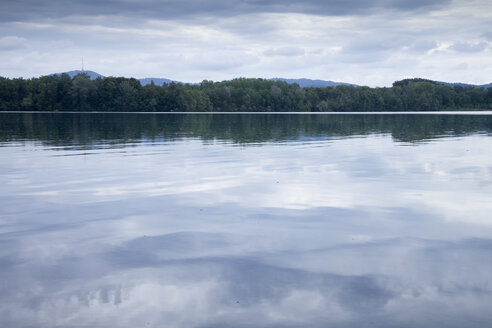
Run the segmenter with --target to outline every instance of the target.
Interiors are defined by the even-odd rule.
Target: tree
[[[81,110],[89,109],[88,104],[88,99],[95,94],[96,88],[93,82],[87,74],[79,74],[73,78],[72,85],[70,89],[69,93],[72,97],[74,105]]]

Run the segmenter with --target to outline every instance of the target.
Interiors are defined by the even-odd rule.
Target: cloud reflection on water
[[[492,322],[489,306],[492,301],[492,261],[491,188],[490,137],[483,135],[441,138],[405,148],[386,133],[348,138],[330,139],[312,136],[313,140],[271,141],[248,146],[190,138],[166,143],[136,143],[131,149],[132,157],[102,150],[94,156],[51,156],[72,150],[53,149],[41,144],[0,148],[0,205],[0,281],[0,323],[4,326],[70,327],[74,326],[225,327],[235,326],[386,327],[485,327]]]

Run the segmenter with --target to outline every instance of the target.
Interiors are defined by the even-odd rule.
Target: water
[[[118,114],[0,114],[0,327],[489,327],[492,323],[492,115],[204,115],[182,114],[146,115]]]

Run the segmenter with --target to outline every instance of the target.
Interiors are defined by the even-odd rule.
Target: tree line
[[[72,78],[66,74],[27,79],[0,77],[0,111],[111,111],[134,112],[205,112],[209,111],[230,112],[282,112],[297,111],[302,112],[397,111],[483,110],[492,108],[492,88],[483,88],[443,85],[426,79],[407,79],[395,82],[391,87],[375,88],[340,85],[335,87],[305,87],[280,81],[251,78],[239,78],[228,81],[216,82],[206,80],[198,84],[171,83],[160,86],[153,84],[143,86],[135,78],[109,77],[92,80],[88,75],[80,74]]]

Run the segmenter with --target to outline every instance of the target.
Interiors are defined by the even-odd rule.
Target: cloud
[[[432,40],[416,40],[416,41],[410,44],[406,47],[407,50],[411,52],[417,52],[421,53],[422,52],[426,52],[436,48],[438,46],[437,42],[436,42]]]
[[[481,35],[485,38],[490,41],[492,41],[492,31],[488,31],[486,32],[485,32]]]
[[[480,52],[484,50],[489,47],[489,44],[485,42],[476,42],[478,43],[470,42],[466,42],[461,41],[453,43],[449,48],[458,52],[471,53],[476,52]]]
[[[59,0],[43,1],[28,0],[24,1],[6,0],[0,4],[0,21],[14,21],[44,18],[55,18],[65,16],[88,16],[101,15],[130,16],[143,18],[176,19],[195,17],[227,17],[252,13],[295,13],[312,14],[328,16],[347,15],[357,15],[371,13],[381,10],[410,11],[438,8],[449,3],[449,0],[420,1],[398,0],[340,0],[330,1],[308,0],[304,1],[294,0],[283,1],[279,0],[264,1],[246,0],[233,1],[227,0],[211,0],[206,2],[198,0],[174,0],[162,2],[149,0],[139,1],[132,0],[126,1],[95,0],[85,1],[70,0],[66,1]]]
[[[156,76],[190,82],[198,82],[204,79],[221,80],[242,76],[255,77],[268,77],[281,76],[342,81],[373,86],[387,85],[404,76],[424,76],[442,80],[461,81],[471,83],[488,83],[492,69],[488,63],[487,52],[490,47],[486,41],[491,20],[492,4],[485,0],[464,1],[354,0],[343,1],[245,0],[238,1],[212,0],[207,2],[195,0],[173,1],[136,0],[114,1],[63,1],[5,0],[0,3],[0,38],[11,38],[3,40],[10,55],[0,56],[0,70],[8,77],[35,76],[79,68],[82,55],[89,68],[105,75],[145,77]],[[449,69],[464,61],[472,63],[466,73]]]
[[[19,50],[27,48],[27,39],[15,36],[8,36],[0,38],[0,51],[4,51]]]
[[[201,54],[197,53],[190,56],[186,59],[190,66],[196,69],[208,71],[219,71],[233,69],[237,69],[244,66],[259,61],[255,56],[250,55],[237,51],[222,51],[212,51],[206,54]]]
[[[293,46],[291,47],[286,47],[271,49],[265,50],[264,54],[268,56],[280,56],[291,57],[300,56],[304,55],[305,52],[303,48]]]
[[[385,35],[381,36],[370,34],[363,34],[362,36],[356,37],[351,39],[347,45],[343,48],[345,53],[355,53],[359,54],[376,53],[383,53],[387,51],[396,50],[402,47],[407,43],[405,38],[392,38],[391,35]]]

